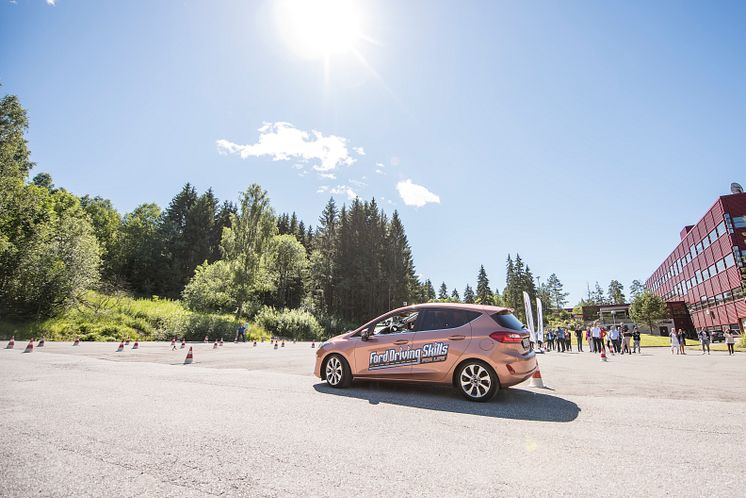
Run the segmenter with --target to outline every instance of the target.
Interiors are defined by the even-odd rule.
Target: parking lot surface
[[[275,350],[267,343],[227,343],[216,351],[211,344],[194,343],[194,364],[182,365],[187,349],[171,350],[169,343],[141,343],[141,349],[117,352],[113,343],[49,343],[29,354],[21,353],[26,343],[17,343],[15,350],[0,350],[0,412],[5,427],[0,442],[0,495],[5,496],[210,496],[404,496],[559,496],[744,496],[741,470],[746,439],[746,354],[670,355],[668,348],[647,348],[642,355],[610,357],[606,364],[590,353],[548,353],[539,358],[546,389],[528,387],[528,383],[503,391],[490,403],[470,403],[448,388],[358,382],[344,391],[332,389],[311,375],[315,350],[307,343],[288,344]]]

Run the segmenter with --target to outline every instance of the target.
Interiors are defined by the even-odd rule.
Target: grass
[[[0,320],[0,336],[6,339],[13,335],[19,340],[42,336],[50,340],[72,340],[76,337],[86,341],[112,341],[125,339],[156,340],[165,340],[173,336],[184,337],[188,340],[200,340],[206,335],[212,339],[220,337],[230,340],[235,336],[238,323],[231,314],[221,314],[199,313],[188,310],[178,301],[158,298],[144,299],[118,295],[114,296],[91,292],[85,296],[84,303],[53,318],[20,322]],[[258,326],[250,326],[247,332],[247,339],[269,338],[269,334]]]

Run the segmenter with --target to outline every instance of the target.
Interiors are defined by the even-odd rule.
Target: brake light
[[[498,342],[505,343],[521,343],[523,338],[520,334],[513,332],[503,332],[499,331],[491,333],[489,337]]]

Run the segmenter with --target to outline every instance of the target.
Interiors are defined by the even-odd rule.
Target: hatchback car
[[[354,379],[452,384],[469,400],[484,401],[491,399],[500,388],[515,385],[530,377],[537,367],[536,355],[530,346],[528,330],[514,317],[510,309],[491,306],[448,303],[432,303],[399,308],[377,318],[352,331],[341,334],[321,344],[316,352],[315,375],[335,388],[348,387]]]

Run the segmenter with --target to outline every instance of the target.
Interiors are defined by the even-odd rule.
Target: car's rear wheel
[[[326,360],[324,368],[326,382],[332,387],[337,388],[346,387],[350,385],[352,380],[351,370],[346,360],[341,355],[333,354]]]
[[[468,361],[461,365],[458,371],[456,379],[456,385],[464,397],[470,401],[485,402],[491,400],[499,388],[499,381],[493,369],[485,363],[476,360],[472,361]]]

